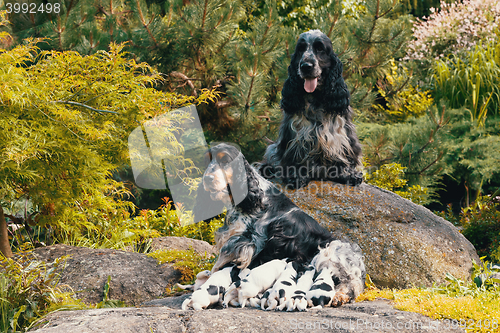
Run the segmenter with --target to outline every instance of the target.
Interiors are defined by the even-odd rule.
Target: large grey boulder
[[[413,203],[393,193],[365,183],[355,187],[332,183],[315,181],[298,190],[288,190],[284,193],[307,213],[313,217],[338,237],[345,237],[360,245],[364,253],[367,272],[377,286],[404,288],[412,286],[430,286],[434,283],[443,283],[447,272],[460,279],[469,279],[473,259],[479,262],[479,258],[472,244],[451,223],[436,215],[424,207]]]
[[[103,289],[109,275],[111,277],[109,298],[123,301],[129,305],[137,305],[149,300],[156,299],[164,295],[166,288],[171,287],[180,280],[181,273],[168,264],[158,265],[156,260],[143,254],[109,249],[93,249],[59,244],[46,247],[35,249],[34,253],[37,258],[46,262],[51,262],[62,256],[69,255],[65,269],[61,272],[60,284],[71,286],[77,298],[81,299],[88,303],[96,304],[103,300]]]
[[[241,333],[252,332],[259,333],[263,332],[284,333],[309,331],[378,333],[383,332],[414,332],[425,333],[429,332],[454,333],[465,332],[464,330],[419,314],[394,309],[387,300],[381,300],[348,304],[338,308],[328,308],[303,312],[274,312],[248,308],[213,309],[198,311],[180,309],[180,304],[186,296],[167,298],[156,302],[159,307],[125,308],[59,312],[51,314],[39,325],[31,329],[30,332],[43,333],[65,333],[69,332],[88,333],[143,333],[160,332],[164,333],[177,332],[205,332],[209,333],[230,332]]]

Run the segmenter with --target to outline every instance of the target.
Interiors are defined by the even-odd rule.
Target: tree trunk
[[[8,257],[12,257],[13,254],[11,250],[8,235],[7,225],[3,210],[3,209],[0,205],[0,251],[3,256]]]

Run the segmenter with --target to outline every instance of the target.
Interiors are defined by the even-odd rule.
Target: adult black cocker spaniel
[[[362,182],[362,173],[358,170],[361,166],[361,147],[352,122],[353,111],[350,106],[350,94],[342,75],[343,67],[341,62],[333,51],[330,39],[319,30],[312,30],[300,35],[288,69],[288,77],[282,90],[281,107],[284,115],[276,142],[267,147],[262,163],[257,164],[258,171],[266,178],[279,178],[287,185],[296,188],[306,186],[310,180],[328,180],[356,186]]]

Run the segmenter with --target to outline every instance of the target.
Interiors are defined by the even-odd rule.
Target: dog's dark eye
[[[324,51],[325,49],[324,44],[321,42],[315,42],[313,45],[315,49],[315,50],[320,51]]]
[[[225,154],[220,154],[218,157],[218,159],[219,163],[223,164],[227,164],[231,162],[231,157],[229,155]]]

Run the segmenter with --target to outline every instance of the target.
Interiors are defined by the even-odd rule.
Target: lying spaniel
[[[356,186],[362,182],[362,174],[358,169],[361,165],[361,147],[352,122],[353,111],[350,106],[350,94],[342,75],[343,65],[332,49],[332,44],[329,38],[318,29],[301,34],[298,41],[288,69],[288,77],[282,90],[281,108],[284,115],[276,142],[267,147],[262,163],[257,164],[260,173],[267,178],[279,178],[288,186],[295,188],[306,186],[310,180],[328,180]]]
[[[194,212],[196,221],[201,220],[196,217],[204,214],[204,208],[214,201],[224,203],[228,208],[223,226],[217,230],[215,238],[219,256],[211,272],[217,271],[229,263],[236,264],[240,269],[253,268],[275,259],[287,259],[301,265],[308,265],[319,252],[319,248],[326,248],[334,239],[331,233],[322,227],[312,218],[300,209],[273,184],[265,179],[252,167],[248,163],[238,149],[228,144],[219,144],[208,151],[206,156],[208,164],[198,191],[196,208]],[[354,269],[360,272],[353,280],[349,286],[356,286],[352,291],[341,289],[346,295],[340,303],[353,300],[364,286],[365,270],[360,247],[354,244],[337,241],[344,244],[341,263],[344,267],[337,267],[336,271],[349,272]],[[332,256],[331,262],[337,265],[338,259],[333,248],[328,254]],[[321,265],[327,265],[326,259],[322,259]]]

